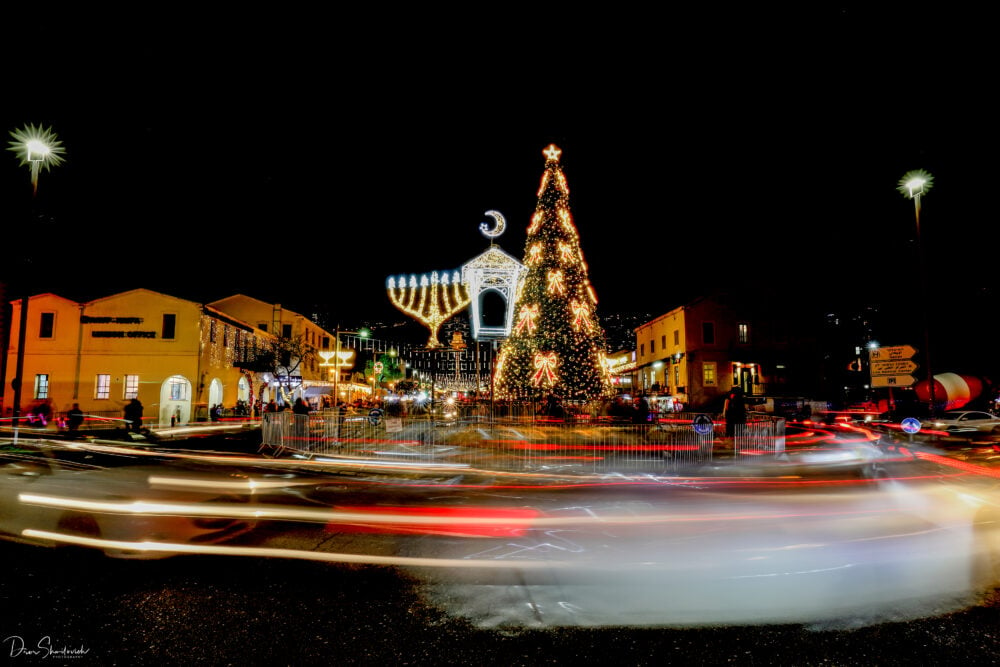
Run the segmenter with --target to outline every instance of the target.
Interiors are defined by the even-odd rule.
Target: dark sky
[[[66,163],[41,176],[35,207],[43,219],[19,247],[32,253],[31,288],[86,299],[141,286],[206,302],[237,292],[287,304],[329,304],[342,321],[394,313],[384,289],[386,276],[456,268],[488,247],[477,227],[491,208],[506,215],[509,230],[497,242],[520,259],[548,143],[560,145],[575,220],[603,314],[627,310],[667,311],[717,284],[768,284],[830,304],[874,300],[940,303],[968,291],[991,288],[998,237],[989,172],[1000,154],[990,93],[977,78],[986,62],[953,58],[937,41],[894,52],[912,34],[904,23],[880,34],[873,16],[838,7],[798,17],[797,30],[776,27],[770,17],[719,34],[704,21],[669,23],[658,33],[633,16],[546,38],[539,29],[492,45],[473,34],[450,44],[397,31],[363,49],[338,42],[283,42],[246,38],[210,42],[149,39],[86,50],[56,43],[33,66],[47,74],[43,92],[8,97],[0,112],[5,131],[32,123],[50,126],[64,143]],[[914,206],[895,190],[905,171],[929,170],[937,181],[923,201],[922,228],[936,294],[923,298],[914,255]],[[28,171],[6,150],[0,160],[0,201],[5,227],[25,227],[31,201]]]

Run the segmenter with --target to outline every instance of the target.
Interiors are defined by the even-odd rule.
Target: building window
[[[325,350],[329,350],[330,348],[330,337],[326,336],[323,336],[321,340],[321,349]]]
[[[176,334],[176,314],[163,314],[162,322],[161,337],[162,339],[173,340]]]
[[[650,343],[650,353],[651,355],[656,352],[655,351],[655,340],[651,338]]]
[[[716,377],[716,362],[704,362],[702,366],[703,378],[703,386],[716,386],[717,382]]]
[[[674,330],[673,335],[673,342],[675,346],[679,345],[679,330]]]
[[[713,322],[702,322],[702,335],[703,343],[707,345],[715,344],[715,331]]]
[[[125,375],[124,392],[124,399],[129,400],[138,397],[139,383],[139,375]]]
[[[211,320],[210,323],[209,337],[210,343],[215,343],[217,338],[217,323],[215,320]]]
[[[281,336],[284,338],[289,339],[292,337],[292,324],[282,324],[282,332]]]
[[[666,335],[664,334],[665,335],[661,335],[661,349],[666,350],[667,346],[666,339]]]
[[[183,378],[177,377],[172,377],[169,381],[169,385],[170,399],[179,401],[188,400],[188,391],[187,393],[188,383]]]
[[[229,336],[230,334],[228,325],[223,325],[223,340],[222,344],[224,348],[229,348]]]
[[[40,314],[40,319],[39,338],[48,339],[53,338],[54,332],[54,325],[55,313],[51,312],[44,312]]]
[[[641,344],[640,347],[640,357],[644,357],[645,355],[645,344]]]
[[[262,323],[258,323],[258,328],[262,331],[267,332],[268,328],[268,327],[267,323],[260,322]]]
[[[744,322],[737,323],[737,337],[738,343],[742,344],[746,344],[750,342],[749,324]]]
[[[49,374],[39,374],[35,376],[34,398],[39,399],[43,399],[48,398],[49,386]]]
[[[109,399],[110,393],[111,378],[110,374],[99,374],[96,376],[95,395],[95,399]]]

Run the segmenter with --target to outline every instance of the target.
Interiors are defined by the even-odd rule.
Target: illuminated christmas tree
[[[611,394],[611,384],[605,361],[604,336],[596,314],[597,298],[589,281],[577,230],[569,209],[569,189],[559,161],[561,151],[553,144],[542,153],[547,157],[536,206],[527,233],[523,263],[529,268],[516,299],[513,328],[509,337],[502,345],[496,366],[495,391],[498,398],[535,398],[552,393],[566,399],[587,400]]]

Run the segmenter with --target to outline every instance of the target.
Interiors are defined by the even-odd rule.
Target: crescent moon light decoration
[[[489,224],[485,222],[479,224],[479,229],[487,238],[496,238],[504,232],[506,224],[503,215],[499,212],[491,209],[484,214],[491,217],[495,220],[495,226],[491,231]]]

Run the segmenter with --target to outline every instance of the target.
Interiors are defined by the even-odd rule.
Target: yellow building
[[[275,334],[258,326],[260,322],[275,323],[270,314],[279,308],[267,304],[268,320],[245,320],[235,314],[241,299],[218,301],[219,306],[205,305],[144,289],[136,289],[81,304],[50,293],[29,297],[25,334],[20,408],[24,415],[39,401],[50,400],[54,414],[64,412],[77,402],[85,414],[121,417],[124,406],[134,397],[144,405],[144,425],[166,425],[208,418],[208,409],[218,404],[230,410],[240,402],[245,404],[275,398],[274,377],[253,363],[258,351],[269,349]],[[4,414],[12,414],[20,329],[20,301],[14,301],[4,381]],[[293,331],[304,331],[310,344],[322,343],[323,331],[296,314],[279,318],[279,337],[288,321]],[[300,393],[307,378],[320,378],[324,373],[313,364],[299,382]]]
[[[328,332],[304,315],[283,307],[279,304],[271,304],[242,294],[238,294],[207,304],[212,308],[253,326],[258,332],[267,333],[284,339],[301,340],[303,344],[319,352],[333,352],[335,345],[335,334]],[[300,363],[295,369],[295,387],[301,395],[314,401],[321,395],[332,395],[334,384],[331,373],[333,366],[324,365],[323,354],[318,354]]]
[[[696,299],[636,328],[637,392],[653,396],[669,397],[689,407],[720,406],[722,397],[734,386],[740,386],[749,399],[806,391],[819,375],[814,347],[814,336],[809,329],[809,323],[801,321],[777,299],[766,294],[735,294],[720,292]]]

